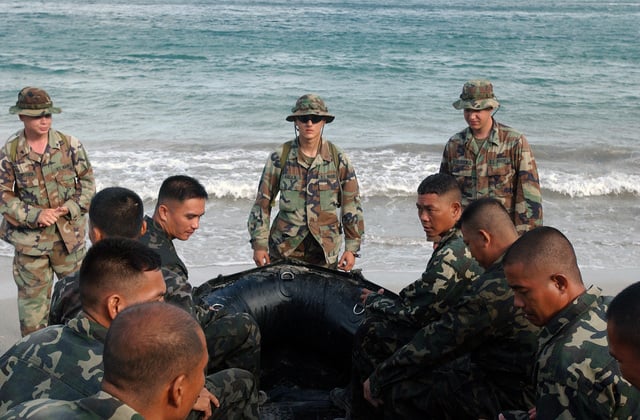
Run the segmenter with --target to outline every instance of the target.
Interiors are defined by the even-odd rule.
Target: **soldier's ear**
[[[147,230],[147,224],[146,220],[143,220],[140,231],[140,237],[144,236]]]
[[[490,233],[483,229],[479,229],[478,231],[478,235],[482,238],[482,244],[484,248],[487,248],[491,243],[491,237]]]
[[[551,279],[558,291],[562,293],[566,293],[569,282],[567,278],[564,274],[560,273],[555,273],[551,275]]]
[[[185,400],[185,391],[186,377],[184,374],[180,374],[180,375],[173,379],[169,385],[168,390],[167,400],[168,404],[172,406],[177,408],[186,403]]]
[[[107,312],[110,319],[109,321],[113,321],[120,311],[121,312],[124,308],[124,302],[121,296],[117,294],[113,294],[107,297]]]
[[[169,209],[167,205],[163,204],[160,204],[157,208],[157,212],[159,217],[161,221],[165,222],[168,218]]]

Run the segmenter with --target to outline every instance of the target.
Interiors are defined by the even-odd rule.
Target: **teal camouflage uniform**
[[[501,410],[519,408],[533,403],[534,389],[531,377],[537,346],[537,328],[526,320],[522,310],[514,307],[514,294],[507,284],[500,258],[474,281],[456,305],[439,319],[422,328],[407,345],[397,350],[393,356],[378,366],[370,377],[378,390],[391,386],[385,408],[396,418],[476,419],[480,418],[495,419]]]
[[[102,419],[107,420],[144,420],[144,417],[133,409],[115,397],[104,391],[101,391],[89,397],[74,401],[68,401],[49,399],[41,399],[25,402],[13,408],[2,417],[3,420],[7,420],[30,419],[34,420],[65,419],[88,420]]]
[[[606,330],[607,326],[606,313],[611,297],[601,295],[600,289],[592,286],[554,317],[543,327],[539,336],[537,359],[534,369],[534,378],[536,385],[536,411],[538,419],[633,419],[640,418],[640,392],[623,379],[616,360],[609,354]],[[529,419],[526,412],[511,412],[505,414],[507,418]]]
[[[355,253],[359,251],[364,230],[364,222],[360,199],[359,187],[355,172],[346,154],[323,138],[321,142],[320,151],[309,166],[300,154],[297,141],[292,142],[287,156],[281,161],[284,144],[272,153],[266,163],[259,183],[256,201],[251,210],[248,221],[248,228],[251,238],[251,242],[253,250],[269,250],[272,259],[289,257],[310,234],[324,251],[325,263],[319,265],[332,266],[336,264],[342,245],[342,235],[344,230],[345,250]],[[271,206],[278,192],[280,192],[279,211],[270,230]],[[334,162],[332,148],[336,149],[339,163]]]
[[[150,217],[146,216],[147,230],[140,241],[158,253],[161,257],[162,271],[167,288],[166,301],[178,305],[196,317],[204,331],[207,343],[210,359],[207,369],[210,373],[229,368],[240,368],[250,371],[258,380],[260,373],[260,345],[261,337],[258,323],[247,313],[229,313],[224,310],[214,311],[194,304],[192,296],[192,287],[188,280],[188,272],[186,266],[178,255],[171,239],[159,224]]]
[[[79,269],[85,250],[86,213],[95,191],[93,171],[85,150],[77,138],[50,129],[48,144],[43,154],[39,155],[31,150],[22,130],[11,136],[0,152],[0,212],[5,216],[0,235],[15,247],[15,253],[13,266],[14,278],[18,287],[18,306],[22,335],[46,326],[47,316],[54,271],[61,278]],[[37,223],[38,216],[42,208],[56,208],[63,205],[69,209],[69,214],[59,219],[57,223],[47,227],[40,227]]]
[[[525,136],[516,130],[494,121],[491,135],[481,146],[477,148],[470,127],[450,138],[444,149],[440,172],[455,176],[462,191],[462,203],[464,207],[478,198],[491,197],[498,199],[509,213],[517,229],[520,234],[542,224],[543,219],[542,200],[536,163],[530,146]]]
[[[352,413],[352,419],[373,418],[382,414],[372,411],[372,406],[363,399],[361,384],[369,377],[373,397],[380,398],[389,391],[392,384],[415,375],[416,366],[408,366],[404,363],[414,363],[424,353],[424,349],[419,348],[422,338],[421,329],[436,321],[449,312],[466,292],[471,284],[483,271],[464,244],[460,231],[455,228],[442,235],[440,242],[434,251],[421,278],[401,290],[398,300],[372,293],[367,297],[365,321],[356,332],[352,357]]]
[[[59,325],[51,326],[28,335],[8,350],[0,359],[0,415],[19,403],[40,398],[47,398],[70,401],[90,396],[99,391],[103,375],[102,355],[107,329],[89,318],[82,312],[63,326]],[[214,410],[214,418],[224,419],[241,414],[246,416],[238,418],[257,419],[257,388],[251,373],[240,369],[229,369],[207,376],[206,381],[207,389],[219,398],[222,407]]]

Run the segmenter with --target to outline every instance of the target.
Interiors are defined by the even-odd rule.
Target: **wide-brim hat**
[[[471,80],[465,83],[459,99],[452,104],[455,109],[466,109],[481,110],[489,108],[497,109],[500,105],[494,94],[491,82],[487,80],[479,79],[481,80]]]
[[[295,106],[291,110],[292,113],[286,117],[286,121],[293,121],[297,116],[312,115],[324,116],[326,123],[330,123],[335,119],[334,115],[330,114],[323,100],[318,95],[312,94],[306,94],[297,99]]]
[[[15,114],[29,116],[40,116],[50,114],[58,114],[62,112],[61,108],[53,106],[53,102],[47,92],[42,89],[35,87],[26,87],[19,91],[17,104],[9,108],[10,114]]]

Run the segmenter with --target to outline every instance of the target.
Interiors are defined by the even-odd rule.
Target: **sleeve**
[[[77,219],[86,213],[89,208],[91,200],[96,191],[95,180],[92,167],[85,149],[81,143],[73,136],[68,136],[71,150],[71,157],[77,179],[75,192],[71,198],[63,204],[69,209],[69,215],[70,219]]]
[[[444,149],[439,171],[441,173],[451,174],[450,159],[451,138],[446,144]]]
[[[377,367],[370,377],[371,389],[374,396],[381,395],[382,388],[396,382],[404,380],[437,365],[441,366],[464,354],[469,353],[486,341],[490,331],[492,322],[491,316],[482,298],[478,296],[469,296],[452,310],[443,315],[440,319],[429,324],[418,331],[410,342],[400,348],[391,356]]]
[[[167,268],[163,267],[161,271],[166,285],[165,301],[180,307],[194,316],[194,305],[192,295],[192,286],[187,280],[187,278],[178,274],[178,273]]]
[[[364,221],[358,182],[355,171],[349,159],[345,153],[339,152],[340,164],[340,181],[342,185],[342,195],[341,199],[342,215],[342,222],[345,238],[345,251],[358,252],[360,248],[363,234],[364,234]]]
[[[41,210],[39,207],[25,203],[16,194],[14,190],[15,184],[17,180],[16,177],[15,167],[9,157],[9,142],[0,151],[0,212],[9,223],[16,226],[26,226],[30,228],[38,228],[37,221],[38,216]]]
[[[514,159],[517,163],[517,177],[514,200],[517,217],[516,229],[521,233],[543,224],[542,196],[540,188],[539,179],[536,163],[531,149],[526,137],[522,134]]]
[[[271,211],[272,203],[279,191],[279,182],[281,169],[283,165],[280,159],[280,155],[282,151],[282,145],[279,150],[274,151],[267,160],[265,165],[258,185],[258,189],[255,202],[251,209],[247,223],[252,249],[257,250],[268,250]]]

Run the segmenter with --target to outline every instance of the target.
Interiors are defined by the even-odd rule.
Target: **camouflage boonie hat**
[[[329,113],[324,101],[318,96],[314,94],[305,94],[298,99],[295,105],[291,110],[292,114],[286,117],[286,121],[294,121],[295,117],[306,115],[317,115],[324,116],[326,123],[330,123],[334,120],[335,116]]]
[[[50,114],[56,114],[61,113],[62,110],[58,107],[54,107],[51,99],[47,92],[42,89],[35,87],[25,87],[19,92],[17,104],[9,108],[9,112],[12,114],[31,116],[40,116]]]
[[[481,110],[489,108],[497,109],[500,106],[493,92],[493,87],[490,81],[480,79],[482,80],[471,80],[465,83],[459,100],[455,101],[452,106],[456,109],[466,109]]]

